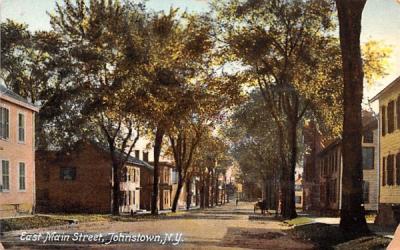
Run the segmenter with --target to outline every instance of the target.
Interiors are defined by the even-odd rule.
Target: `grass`
[[[309,224],[299,226],[287,231],[295,238],[312,242],[319,249],[339,249],[343,250],[352,249],[384,249],[389,244],[390,240],[383,237],[371,234],[369,235],[360,235],[344,233],[339,227],[331,225],[320,223]]]
[[[59,219],[46,216],[32,216],[30,217],[22,217],[18,218],[2,219],[0,221],[0,232],[4,232],[18,230],[24,230],[36,228],[55,226],[68,224],[68,220]]]
[[[372,235],[374,236],[369,236],[361,237],[357,239],[346,242],[335,246],[335,249],[340,250],[351,250],[355,249],[366,250],[371,250],[386,249],[391,240],[391,239],[386,238],[381,236]]]
[[[61,214],[39,215],[32,216],[28,217],[24,217],[4,219],[0,219],[0,232],[5,232],[19,230],[25,230],[37,228],[41,228],[53,226],[64,225],[74,222],[80,223],[95,222],[109,222],[113,221],[126,222],[132,222],[152,220],[168,219],[172,219],[186,214],[186,211],[179,211],[175,213],[168,213],[156,215],[147,214],[135,215],[134,216],[126,215],[115,216],[106,214]]]
[[[64,220],[75,220],[79,222],[79,223],[90,222],[107,222],[112,220],[111,216],[110,215],[102,214],[53,214],[55,215],[50,215],[52,218]]]
[[[282,221],[284,222],[284,223],[289,225],[290,226],[296,226],[312,223],[313,221],[313,220],[307,217],[297,217],[297,218],[289,220]]]

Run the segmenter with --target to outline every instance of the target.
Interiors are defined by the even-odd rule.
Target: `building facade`
[[[163,162],[159,162],[159,179],[158,202],[158,209],[161,210],[171,209],[172,203],[172,177],[171,175],[172,171],[172,167],[169,163]],[[141,201],[141,209],[146,210],[151,210],[151,202],[153,186],[153,178],[154,170],[153,165],[151,169],[147,168],[141,168],[141,173],[143,178],[141,180],[141,188],[142,192]]]
[[[51,151],[38,151],[36,159],[37,205],[38,211],[45,212],[66,212],[101,213],[112,213],[112,163],[108,152],[104,149],[95,144],[89,143],[82,143],[75,152],[66,153]],[[133,157],[128,157],[127,161],[121,170],[120,188],[120,201],[119,208],[121,213],[129,213],[134,212],[140,209],[140,190],[141,168],[151,168],[148,164]]]
[[[384,225],[396,225],[400,223],[400,76],[374,97],[371,101],[374,101],[378,100],[380,112],[379,127],[379,134],[380,148],[379,157],[381,166],[380,173],[380,184],[379,207],[378,215],[376,219],[376,223]]]
[[[341,140],[337,139],[331,143],[317,155],[317,167],[319,168],[320,184],[319,196],[320,198],[320,212],[326,214],[338,214],[342,205],[342,183],[343,165]],[[376,118],[372,116],[368,116],[364,111],[363,123],[362,148],[363,181],[362,185],[363,191],[363,204],[366,211],[378,211],[379,180],[378,133],[378,126]]]
[[[13,216],[19,213],[29,213],[34,211],[35,205],[35,114],[39,109],[20,96],[7,89],[1,82],[0,84],[0,217]]]

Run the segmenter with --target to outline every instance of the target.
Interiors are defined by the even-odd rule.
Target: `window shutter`
[[[7,109],[5,109],[5,139],[8,139],[9,137],[9,110]]]
[[[382,186],[386,186],[386,157],[383,157],[382,164]]]
[[[381,108],[381,126],[382,124],[381,128],[382,136],[385,136],[386,134],[386,108],[387,107],[383,106]]]
[[[397,129],[400,129],[400,94],[397,99],[396,106],[397,122]]]
[[[400,185],[400,154],[399,152],[396,156],[396,185]]]

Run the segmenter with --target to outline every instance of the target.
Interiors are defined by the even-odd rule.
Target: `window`
[[[132,192],[133,198],[133,203],[135,206],[136,202],[136,191],[134,191]]]
[[[301,191],[302,189],[302,185],[296,184],[295,187],[295,191]]]
[[[363,191],[363,199],[364,203],[369,203],[369,183],[367,181],[363,181],[362,187]]]
[[[386,108],[387,107],[383,106],[381,108],[381,120],[382,128],[381,126],[382,136],[384,136],[386,135]]]
[[[75,180],[76,178],[76,168],[72,167],[62,167],[64,168],[60,168],[60,179],[63,180]]]
[[[394,130],[394,101],[390,101],[388,104],[387,111],[387,118],[388,128],[387,132],[390,133],[392,133]]]
[[[139,159],[140,155],[140,151],[139,150],[135,150],[135,158]]]
[[[295,201],[297,204],[301,204],[301,198],[303,197],[299,196],[295,196]]]
[[[1,107],[0,108],[0,139],[5,139],[5,140],[9,138],[9,111],[7,108]]]
[[[383,157],[382,162],[382,186],[386,186],[386,157]]]
[[[25,179],[25,163],[21,162],[19,164],[19,190],[25,190],[26,186]]]
[[[363,146],[362,151],[363,169],[374,169],[374,147],[364,147]]]
[[[387,180],[386,184],[389,185],[393,185],[394,183],[394,174],[393,176],[394,168],[394,155],[389,155],[387,158],[387,170],[386,172],[387,176]]]
[[[19,113],[18,116],[18,141],[21,142],[25,142],[25,115],[21,113]]]
[[[8,191],[10,189],[10,185],[9,180],[10,179],[9,172],[9,161],[3,160],[2,161],[2,190],[4,191]]]
[[[134,176],[133,174],[134,178],[133,176],[133,182],[136,182],[136,169],[133,169],[133,172]]]
[[[143,152],[143,161],[148,162],[149,158],[149,153],[147,152]]]
[[[373,143],[373,131],[366,131],[365,133],[364,131],[363,138],[363,142],[366,143]]]
[[[400,154],[399,152],[396,156],[396,185],[400,185]]]

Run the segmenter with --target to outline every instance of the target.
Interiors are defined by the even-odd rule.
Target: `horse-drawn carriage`
[[[265,214],[266,211],[268,215],[269,214],[268,209],[268,204],[266,200],[261,200],[263,201],[259,201],[254,204],[254,213],[256,213],[256,210],[259,209],[261,210],[261,214]]]

